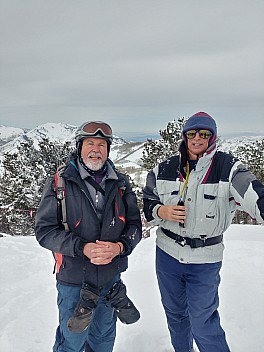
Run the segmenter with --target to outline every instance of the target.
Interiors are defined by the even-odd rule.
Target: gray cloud
[[[0,18],[1,45],[0,68],[0,123],[13,126],[32,127],[45,122],[64,122],[78,125],[86,119],[104,119],[111,123],[117,133],[129,130],[155,132],[164,127],[168,121],[203,110],[215,116],[221,130],[254,131],[263,131],[264,85],[264,50],[263,43],[264,23],[263,18],[264,2],[256,0],[189,1],[163,0],[97,0],[46,0],[0,0],[1,8]]]

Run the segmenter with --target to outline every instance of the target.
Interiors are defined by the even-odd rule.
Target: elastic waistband
[[[204,238],[195,238],[183,237],[177,234],[176,234],[169,230],[161,227],[161,229],[165,235],[169,237],[174,240],[175,240],[175,242],[183,247],[186,245],[190,246],[192,248],[197,248],[202,247],[215,245],[222,242],[223,238],[223,235],[216,236],[214,237],[208,238],[207,239],[205,235]]]

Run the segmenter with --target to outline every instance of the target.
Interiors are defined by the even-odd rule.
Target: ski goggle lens
[[[82,127],[82,131],[88,136],[93,136],[97,134],[99,131],[103,136],[107,137],[112,138],[112,131],[111,127],[107,124],[102,122],[91,122],[86,124]]]
[[[193,139],[196,135],[196,133],[198,133],[200,138],[205,139],[207,139],[211,137],[212,135],[211,131],[203,129],[199,130],[190,130],[185,133],[186,137],[189,139]]]

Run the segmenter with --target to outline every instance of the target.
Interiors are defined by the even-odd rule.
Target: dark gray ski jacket
[[[142,228],[141,219],[136,197],[126,176],[114,170],[109,162],[107,162],[108,172],[111,176],[105,180],[105,200],[101,222],[97,215],[94,202],[88,189],[78,170],[76,156],[67,165],[62,175],[65,181],[67,220],[70,230],[66,232],[61,222],[60,208],[54,187],[54,177],[49,178],[46,183],[36,217],[35,232],[37,240],[43,247],[53,251],[56,261],[56,278],[60,283],[68,285],[81,285],[85,275],[85,280],[98,287],[102,287],[116,275],[126,270],[128,266],[128,256],[142,238]],[[116,242],[120,241],[124,244],[125,252],[121,255],[114,258],[112,262],[106,265],[97,265],[91,264],[89,259],[84,256],[82,251],[85,243],[93,242],[97,240]]]

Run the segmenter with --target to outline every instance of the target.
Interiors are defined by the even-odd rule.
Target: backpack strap
[[[105,196],[105,190],[91,177],[87,177],[85,180],[89,183],[98,191],[104,196]]]
[[[66,232],[70,231],[67,221],[66,203],[65,196],[65,183],[64,179],[61,175],[64,170],[66,165],[62,163],[58,168],[55,174],[54,179],[55,188],[56,196],[58,200],[58,203],[60,207],[61,215],[61,220]]]
[[[125,223],[126,223],[126,218],[128,209],[128,205],[126,200],[124,196],[124,194],[126,190],[127,186],[126,187],[125,175],[121,173],[119,173],[119,181],[122,181],[122,185],[121,183],[118,188],[119,197],[120,201],[122,201],[124,205],[125,209],[125,217],[121,216],[119,213],[119,206],[120,206],[118,201],[116,201],[116,209],[118,216],[119,219]]]

